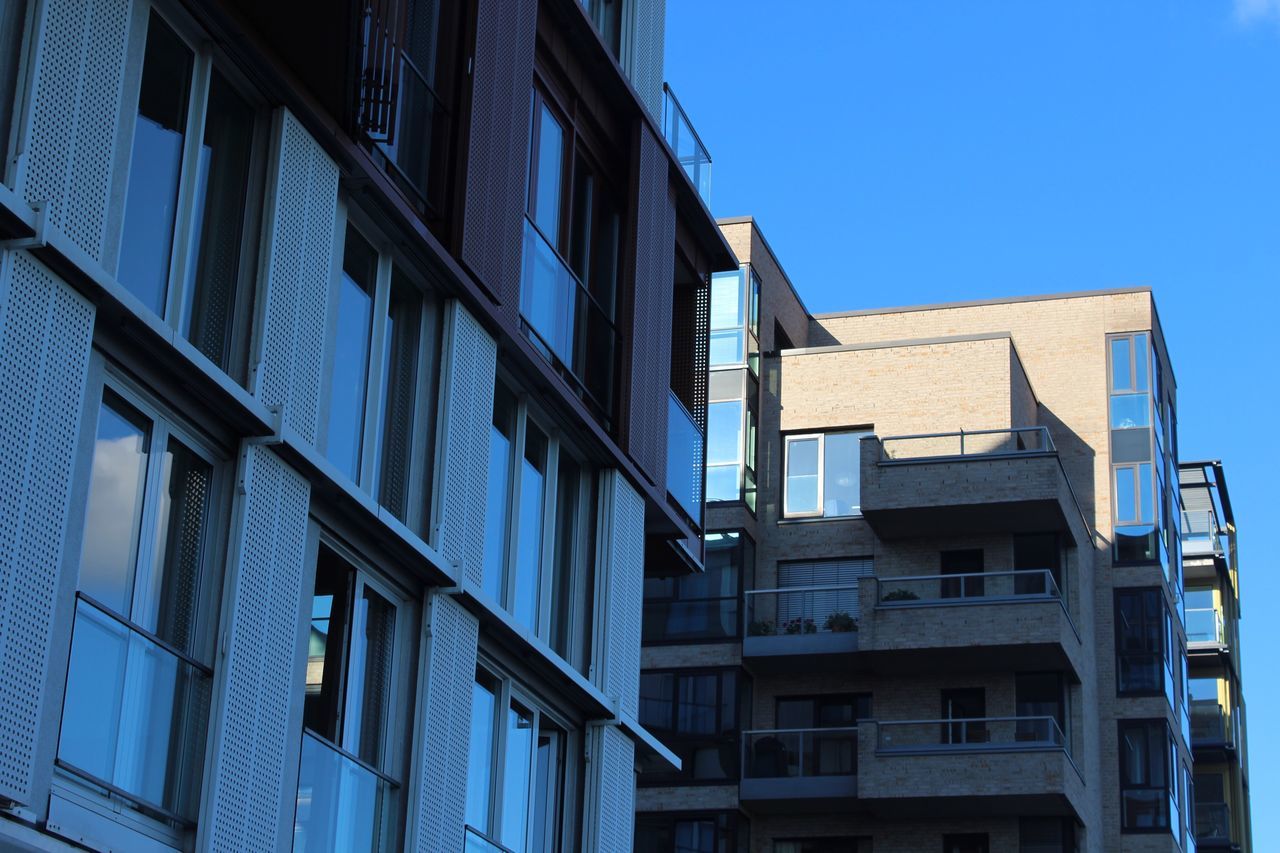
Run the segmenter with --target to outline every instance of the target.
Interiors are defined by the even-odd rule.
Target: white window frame
[[[523,461],[530,419],[547,438],[546,469],[543,482],[541,553],[539,557],[538,598],[534,624],[523,626],[550,648],[552,643],[551,603],[555,585],[555,537],[559,506],[559,463],[562,452],[579,466],[578,505],[576,516],[576,534],[573,544],[572,595],[566,616],[570,625],[567,663],[582,672],[588,662],[582,659],[583,638],[590,629],[586,581],[592,567],[593,550],[589,547],[592,501],[597,469],[567,443],[562,431],[553,427],[527,393],[520,390],[499,370],[498,382],[505,386],[516,401],[515,430],[508,459],[507,526],[502,558],[501,607],[513,617],[516,590]]]
[[[783,517],[787,519],[815,518],[838,519],[853,519],[862,517],[861,507],[848,514],[834,514],[828,515],[825,511],[825,444],[827,435],[853,435],[859,439],[872,434],[871,430],[863,428],[829,430],[824,432],[809,432],[784,436],[783,505]],[[792,443],[817,439],[818,454],[817,463],[817,510],[792,510],[789,483]],[[858,469],[855,473],[860,477],[860,452],[855,459]]]
[[[329,413],[331,407],[339,300],[342,284],[342,268],[348,226],[356,230],[378,255],[369,336],[359,460],[355,481],[334,467],[331,473],[336,478],[351,483],[380,506],[383,427],[388,393],[386,363],[387,314],[391,299],[393,272],[406,279],[423,297],[419,325],[409,476],[404,526],[424,541],[429,527],[428,506],[434,496],[432,483],[427,483],[427,463],[434,461],[434,451],[428,439],[435,420],[428,371],[438,371],[445,356],[440,345],[443,322],[441,297],[397,251],[360,210],[341,197],[338,203],[338,225],[331,268],[324,364],[325,381],[322,396],[319,447],[327,454]]]
[[[78,570],[84,545],[84,531],[87,518],[88,479],[92,472],[98,422],[107,389],[152,422],[139,521],[139,543],[134,559],[132,583],[135,597],[154,569],[153,552],[164,451],[170,437],[175,437],[189,450],[211,466],[212,476],[204,539],[205,557],[197,600],[197,636],[189,655],[212,672],[211,681],[217,678],[216,634],[219,629],[227,536],[233,518],[228,492],[235,473],[229,456],[213,440],[185,425],[182,418],[156,399],[140,383],[118,371],[95,352],[85,398],[94,416],[83,418],[76,469],[82,473],[86,484],[79,498],[78,516],[68,529],[77,531],[65,544]],[[61,800],[60,818],[65,832],[93,834],[111,833],[113,843],[127,845],[139,843],[133,832],[180,850],[195,833],[199,817],[193,819],[191,828],[177,828],[141,810],[122,804],[121,798],[105,793],[73,771],[55,766],[49,792]],[[208,792],[208,761],[202,770],[202,796]],[[60,698],[57,718],[60,731],[65,691]],[[74,601],[66,612],[73,625],[76,609]],[[70,644],[61,670],[65,673],[70,665]],[[211,693],[209,712],[213,712],[217,694]],[[116,614],[133,624],[133,614]],[[206,744],[213,724],[205,734]]]
[[[123,201],[114,212],[113,235],[108,244],[115,248],[109,267],[117,272],[123,245],[129,174],[132,169],[132,148],[150,18],[152,11],[165,22],[192,53],[192,75],[187,91],[187,111],[162,322],[181,333],[187,283],[185,279],[191,252],[199,250],[192,239],[196,220],[196,175],[204,134],[210,84],[214,67],[255,112],[241,242],[236,277],[238,290],[232,312],[229,374],[238,382],[246,382],[250,347],[255,325],[259,237],[264,207],[270,114],[262,97],[234,65],[215,54],[213,40],[183,11],[165,2],[135,3],[131,25],[129,63],[133,68],[127,79],[119,122],[117,163],[121,165],[113,187]]]

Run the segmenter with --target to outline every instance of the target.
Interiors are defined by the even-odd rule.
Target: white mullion
[[[551,606],[555,574],[555,558],[556,518],[558,506],[559,431],[552,431],[548,438],[543,487],[542,545],[538,577],[538,609],[535,615],[535,634],[545,640],[550,636],[551,628],[550,622]]]
[[[363,417],[359,484],[377,500],[377,489],[380,473],[379,459],[386,386],[386,359],[385,345],[388,332],[388,314],[392,261],[387,253],[379,250],[370,328],[368,369]]]
[[[825,516],[825,433],[817,437],[818,458],[817,467],[817,484],[818,482],[816,515],[820,517]]]
[[[527,428],[528,411],[527,396],[521,395],[517,398],[516,427],[511,456],[510,481],[510,497],[508,507],[508,529],[506,533],[506,546],[503,558],[503,607],[509,612],[513,611],[516,579],[516,563],[518,556],[523,463]]]
[[[164,317],[167,323],[176,328],[182,328],[189,261],[192,252],[198,251],[198,247],[193,246],[194,209],[204,131],[207,100],[212,63],[208,44],[192,49],[193,65],[188,98],[186,124],[180,168],[178,198],[173,226],[173,241],[171,249]]]

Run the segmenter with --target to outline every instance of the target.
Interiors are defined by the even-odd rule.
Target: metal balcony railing
[[[1184,555],[1193,556],[1223,553],[1221,534],[1216,515],[1212,510],[1203,510],[1189,511],[1183,510],[1181,514],[1180,525],[1180,536]]]
[[[998,601],[1030,601],[1053,599],[1061,601],[1062,595],[1051,569],[1028,569],[1028,570],[878,578],[877,605],[887,607],[895,607],[946,604],[980,604]]]
[[[703,462],[705,442],[703,434],[692,416],[673,392],[669,392],[668,414],[667,475],[667,491],[685,513],[700,526],[702,522],[704,467]]]
[[[394,834],[392,827],[396,826],[396,783],[373,768],[308,732],[304,732],[299,770],[295,843],[306,849],[357,850],[385,850]]]
[[[858,582],[844,584],[768,589],[746,591],[745,635],[749,637],[853,632],[858,630]]]
[[[1187,608],[1185,612],[1188,645],[1225,645],[1226,641],[1224,620],[1222,612],[1216,608]]]
[[[665,137],[694,186],[706,205],[710,208],[711,176],[711,158],[669,85],[664,83],[663,132]]]
[[[1067,750],[1066,739],[1056,719],[1051,716],[1029,717],[996,717],[878,722],[877,753],[933,753]]]
[[[1230,843],[1232,839],[1230,806],[1224,802],[1196,802],[1195,807],[1195,814],[1196,840],[1202,843],[1212,841]]]
[[[1049,430],[1042,426],[1031,427],[895,436],[881,438],[882,458],[887,461],[915,459],[935,459],[982,456],[999,456],[1056,452]]]
[[[743,766],[743,778],[799,778],[821,776],[855,776],[857,772],[857,726],[833,728],[752,730],[743,732],[744,761]]]

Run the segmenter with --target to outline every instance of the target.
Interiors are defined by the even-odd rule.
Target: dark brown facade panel
[[[532,84],[537,8],[537,0],[478,0],[477,30],[475,44],[461,260],[500,303],[502,312],[515,328],[519,309],[524,188],[529,140],[529,101]]]
[[[662,491],[666,480],[667,397],[670,380],[671,323],[675,236],[675,206],[669,190],[667,162],[661,143],[646,125],[638,124],[639,181],[637,191],[634,308],[631,343],[627,430],[627,450],[644,474]]]

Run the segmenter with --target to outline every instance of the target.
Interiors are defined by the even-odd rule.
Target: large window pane
[[[785,496],[784,500],[786,513],[813,513],[819,511],[818,469],[819,439],[815,437],[787,441]]]
[[[531,207],[534,221],[549,241],[558,246],[560,225],[562,176],[564,155],[564,130],[546,105],[539,100],[535,103],[539,114],[535,142],[535,182]]]
[[[511,458],[516,426],[516,400],[500,382],[495,389],[493,418],[490,433],[489,462],[485,534],[483,550],[483,587],[487,594],[496,601],[501,602],[503,585],[508,525],[512,462]]]
[[[1111,400],[1111,425],[1113,429],[1127,429],[1150,426],[1151,420],[1151,397],[1146,393],[1112,395]]]
[[[319,551],[308,641],[308,655],[305,683],[304,706],[304,726],[333,742],[338,742],[338,722],[341,694],[343,648],[347,631],[347,616],[350,602],[352,575],[348,565],[323,545]]]
[[[193,61],[192,52],[155,13],[150,14],[133,140],[120,256],[117,279],[153,311],[163,316],[167,289]]]
[[[340,851],[355,853],[371,853],[390,849],[397,822],[397,804],[392,785],[309,734],[304,733],[299,772],[299,784],[293,850],[297,853]]]
[[[389,718],[395,645],[396,609],[392,603],[365,585],[353,610],[348,669],[346,716],[343,726],[344,748],[373,766],[381,766],[384,760],[383,746]]]
[[[153,566],[143,601],[136,603],[133,609],[133,620],[184,652],[192,653],[195,637],[195,621],[199,613],[198,600],[206,539],[205,530],[213,473],[211,465],[171,437],[163,459]]]
[[[203,141],[196,166],[195,206],[192,233],[193,250],[189,256],[180,331],[209,359],[226,370],[230,366],[233,322],[235,317],[245,209],[253,141],[254,111],[216,70],[210,80]]]
[[[541,584],[544,498],[548,443],[546,436],[530,421],[526,426],[525,449],[521,470],[519,518],[519,542],[515,560],[515,583],[510,608],[517,620],[530,627],[536,626]]]
[[[561,849],[558,843],[558,824],[561,792],[563,787],[563,733],[543,723],[540,727],[535,758],[535,776],[532,789],[534,797],[531,834],[529,850],[539,853]]]
[[[503,763],[503,801],[499,841],[514,850],[521,850],[525,848],[530,797],[531,768],[534,728],[532,714],[514,703],[507,709],[506,722],[506,745]]]
[[[333,372],[331,378],[326,455],[337,468],[354,480],[358,480],[366,394],[372,313],[378,256],[368,242],[353,228],[348,226],[340,285],[336,337],[333,343]]]
[[[78,589],[121,614],[130,613],[133,573],[139,542],[143,496],[149,452],[150,426],[148,421],[113,395],[107,394],[100,409],[87,508]]]
[[[393,273],[384,338],[383,388],[385,396],[381,444],[378,494],[380,503],[402,521],[408,523],[408,498],[410,486],[411,457],[418,383],[418,363],[423,307],[422,295],[397,270]]]
[[[744,300],[744,274],[741,269],[736,271],[713,274],[711,286],[710,325],[710,365],[741,363],[744,359],[745,333]]]
[[[491,806],[490,793],[491,770],[494,760],[494,739],[497,703],[496,686],[487,680],[481,682],[479,674],[473,688],[469,749],[469,761],[467,778],[466,823],[484,832],[488,832]]]
[[[1111,339],[1111,358],[1112,380],[1111,390],[1117,392],[1134,390],[1132,380],[1132,351],[1131,340],[1127,337]]]
[[[573,459],[561,450],[557,483],[554,559],[554,578],[551,593],[551,646],[562,657],[569,659],[574,615],[581,619],[583,614],[575,613],[576,593],[576,572],[579,532],[578,518],[580,505],[579,494],[582,471]]]
[[[851,515],[858,512],[860,505],[860,474],[859,459],[861,433],[834,433],[825,435],[823,490],[823,513],[826,517]]]

